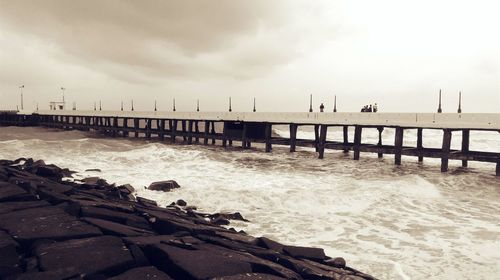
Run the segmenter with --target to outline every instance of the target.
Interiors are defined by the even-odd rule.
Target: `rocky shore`
[[[255,237],[219,226],[229,224],[231,219],[244,219],[239,213],[229,214],[206,214],[198,212],[181,200],[167,207],[158,207],[154,201],[134,196],[134,189],[131,185],[116,186],[96,177],[76,181],[67,181],[62,178],[71,176],[71,171],[30,159],[0,160],[0,279],[196,279],[366,279],[375,279],[371,276],[347,266],[343,258],[329,258],[322,249],[284,245],[264,237]],[[154,184],[152,188],[167,189],[179,187],[172,181]]]

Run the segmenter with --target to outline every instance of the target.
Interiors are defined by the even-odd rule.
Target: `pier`
[[[49,110],[32,112],[0,112],[0,126],[39,126],[63,129],[90,130],[99,131],[111,137],[133,137],[175,142],[180,141],[187,144],[201,144],[206,145],[219,143],[224,147],[239,145],[244,149],[250,148],[253,143],[263,143],[265,152],[271,152],[273,145],[288,145],[291,152],[295,152],[297,147],[313,147],[320,159],[324,158],[326,149],[337,150],[347,153],[352,151],[354,160],[359,160],[361,153],[375,153],[380,157],[387,155],[394,155],[394,164],[402,165],[401,156],[415,157],[420,163],[425,158],[441,158],[441,172],[447,172],[449,160],[461,161],[463,167],[467,167],[469,161],[489,162],[496,164],[496,175],[500,177],[500,153],[488,151],[474,151],[469,149],[470,135],[475,131],[491,131],[500,132],[500,114],[462,113],[324,113],[268,113],[246,112],[174,112],[106,111]],[[442,130],[443,134],[441,148],[432,148],[424,147],[425,130]],[[374,129],[378,131],[379,139],[377,144],[363,143],[363,131]],[[314,139],[301,139],[297,137],[298,127],[308,126],[314,129]],[[417,130],[416,146],[404,146],[404,132],[408,130]],[[327,140],[329,128],[341,127],[343,132],[339,141]],[[289,138],[273,135],[273,126],[288,126],[290,134]],[[395,129],[394,143],[383,143],[382,136],[383,129]],[[451,149],[452,132],[459,132],[462,141],[460,149]],[[349,138],[349,128],[354,128],[354,137]]]

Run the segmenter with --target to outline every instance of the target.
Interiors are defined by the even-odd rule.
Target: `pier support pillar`
[[[151,129],[152,123],[151,119],[147,119],[145,120],[146,122],[146,138],[149,139],[151,138]]]
[[[186,120],[182,120],[181,122],[181,126],[182,132],[183,140],[185,143],[187,139],[186,134]]]
[[[174,144],[176,140],[177,128],[178,124],[178,120],[171,120],[170,132],[171,134],[171,140]]]
[[[159,137],[161,141],[163,141],[165,136],[165,121],[166,120],[162,119],[158,121],[159,123],[159,128],[158,126],[159,132]]]
[[[343,152],[346,153],[350,152],[349,151],[348,144],[349,144],[348,139],[348,126],[343,126],[343,138],[344,148]]]
[[[243,122],[243,128],[242,132],[241,141],[242,148],[246,149],[247,147],[247,123],[245,122]]]
[[[500,176],[500,157],[497,161],[496,166],[496,176]]]
[[[417,141],[418,157],[418,162],[423,162],[423,157],[422,153],[423,147],[423,130],[422,128],[418,128],[417,131]]]
[[[223,124],[223,130],[222,141],[222,145],[225,149],[227,145],[227,122],[224,121]]]
[[[378,142],[378,158],[382,158],[383,157],[382,144],[382,133],[384,129],[384,127],[379,127],[377,128],[378,132],[379,139]]]
[[[209,121],[204,121],[204,138],[203,143],[204,145],[208,145],[208,139],[209,135],[210,123]]]
[[[212,140],[211,144],[214,145],[215,145],[216,141],[216,134],[215,127],[215,123],[213,120],[211,123],[211,130]]]
[[[198,143],[199,143],[199,121],[195,121],[194,125],[195,131],[195,142]]]
[[[128,129],[128,118],[123,118],[122,129],[122,135],[123,137],[127,137],[129,133],[127,129]]]
[[[188,122],[188,131],[187,144],[192,144],[193,134],[192,136],[193,128],[194,121],[190,120]]]
[[[397,165],[401,165],[402,150],[404,133],[404,129],[400,127],[396,127],[395,136],[395,145],[394,143],[395,151],[395,164]]]
[[[295,152],[296,150],[296,140],[298,125],[296,124],[290,124],[290,129],[289,127],[290,135],[290,152]]]
[[[139,136],[139,119],[135,118],[133,119],[134,121],[134,130],[135,138],[138,138]]]
[[[470,130],[466,129],[462,130],[462,146],[461,151],[463,155],[464,156],[468,157],[469,148]],[[468,165],[468,161],[466,160],[462,160],[462,167],[467,167]]]
[[[319,153],[318,157],[319,159],[323,159],[324,157],[324,153],[326,141],[327,131],[328,126],[326,125],[321,125],[320,130],[320,135],[318,147]]]
[[[360,148],[362,136],[362,126],[357,125],[355,126],[354,143],[354,149],[353,147],[354,153],[354,160],[359,160],[360,156]]]
[[[112,137],[116,137],[116,136],[118,132],[118,117],[113,117],[113,122],[112,133]]]
[[[320,125],[314,125],[315,139],[315,148],[316,152],[319,152],[319,131]]]
[[[444,129],[443,132],[443,138],[441,156],[441,172],[446,172],[448,171],[448,167],[449,155],[451,145],[452,131],[449,129]]]
[[[265,130],[265,152],[271,152],[272,148],[271,140],[272,128],[272,124],[270,123],[266,123]]]

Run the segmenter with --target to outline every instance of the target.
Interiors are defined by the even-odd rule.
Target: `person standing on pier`
[[[378,107],[376,102],[373,107],[373,112],[377,112],[378,111]]]
[[[319,109],[320,107],[320,112],[324,112],[324,107],[325,107],[323,103],[322,102],[320,106]]]

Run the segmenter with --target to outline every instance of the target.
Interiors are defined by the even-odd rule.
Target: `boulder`
[[[302,258],[320,261],[325,260],[326,256],[323,249],[321,248],[304,247],[296,246],[284,246],[283,248],[283,252],[295,258]]]
[[[13,278],[16,280],[64,280],[69,279],[73,280],[80,279],[84,279],[81,274],[72,267],[70,268],[63,268],[55,270],[47,271],[33,272],[29,272],[17,275]]]
[[[146,279],[159,280],[168,280],[173,279],[168,276],[168,275],[154,267],[155,266],[149,266],[145,267],[142,267],[134,268],[114,277],[108,278],[108,280],[134,280],[143,279],[148,280]]]
[[[126,213],[120,211],[107,209],[105,208],[90,206],[82,206],[81,208],[80,215],[84,217],[88,217],[101,219],[119,223],[148,230],[151,230],[151,227],[148,221],[143,217],[138,216],[134,214]]]
[[[207,249],[192,250],[164,244],[156,244],[146,248],[145,253],[152,262],[152,264],[169,273],[175,279],[206,279],[221,276],[226,276],[245,273],[252,273],[252,265],[243,257],[239,254],[228,250],[218,249],[211,250]]]
[[[0,228],[5,230],[18,241],[23,242],[31,242],[38,239],[45,239],[62,240],[74,238],[80,238],[101,235],[103,234],[98,228],[82,222],[71,216],[58,207],[50,206],[48,207],[43,207],[26,209],[12,212],[0,215]]]
[[[156,202],[156,201],[148,199],[141,197],[137,196],[139,197],[136,197],[137,202],[142,205],[145,206],[156,206],[154,207],[158,206]]]
[[[284,278],[268,274],[256,273],[247,273],[245,274],[240,274],[228,276],[219,277],[215,277],[210,280],[277,280],[286,279]]]
[[[34,197],[30,195],[23,189],[13,184],[5,182],[0,182],[0,202],[7,201],[16,201],[33,200]]]
[[[346,267],[346,263],[345,259],[341,257],[336,257],[338,258],[329,259],[325,261],[325,263],[334,267],[339,268],[344,268]]]
[[[119,236],[146,236],[155,234],[154,232],[138,228],[136,228],[118,223],[108,221],[100,219],[92,218],[82,218],[82,220],[96,226],[102,230],[105,234],[109,234]]]
[[[187,206],[187,205],[186,201],[185,201],[181,199],[179,199],[180,200],[177,200],[176,204],[179,206],[183,206],[181,207]]]
[[[176,181],[172,180],[166,180],[168,181],[164,181],[154,182],[149,185],[147,189],[151,190],[168,192],[169,191],[176,188],[180,188],[180,186]]]
[[[49,206],[51,205],[47,202],[42,200],[38,201],[23,201],[17,202],[19,201],[9,202],[4,202],[0,203],[0,214],[8,213],[11,212],[25,209],[41,207]]]
[[[51,271],[63,269],[73,269],[79,273],[89,276],[97,274],[109,274],[113,275],[124,271],[134,265],[134,259],[130,252],[124,245],[120,238],[111,236],[102,236],[80,239],[75,239],[49,244],[42,244],[35,249],[35,253],[39,260],[40,269],[44,271]]]
[[[62,169],[54,165],[40,165],[36,170],[35,174],[44,177],[61,179],[64,175]]]
[[[132,185],[128,184],[124,184],[126,185],[121,185],[117,187],[120,191],[121,192],[125,194],[131,194],[135,192],[135,189]]]

